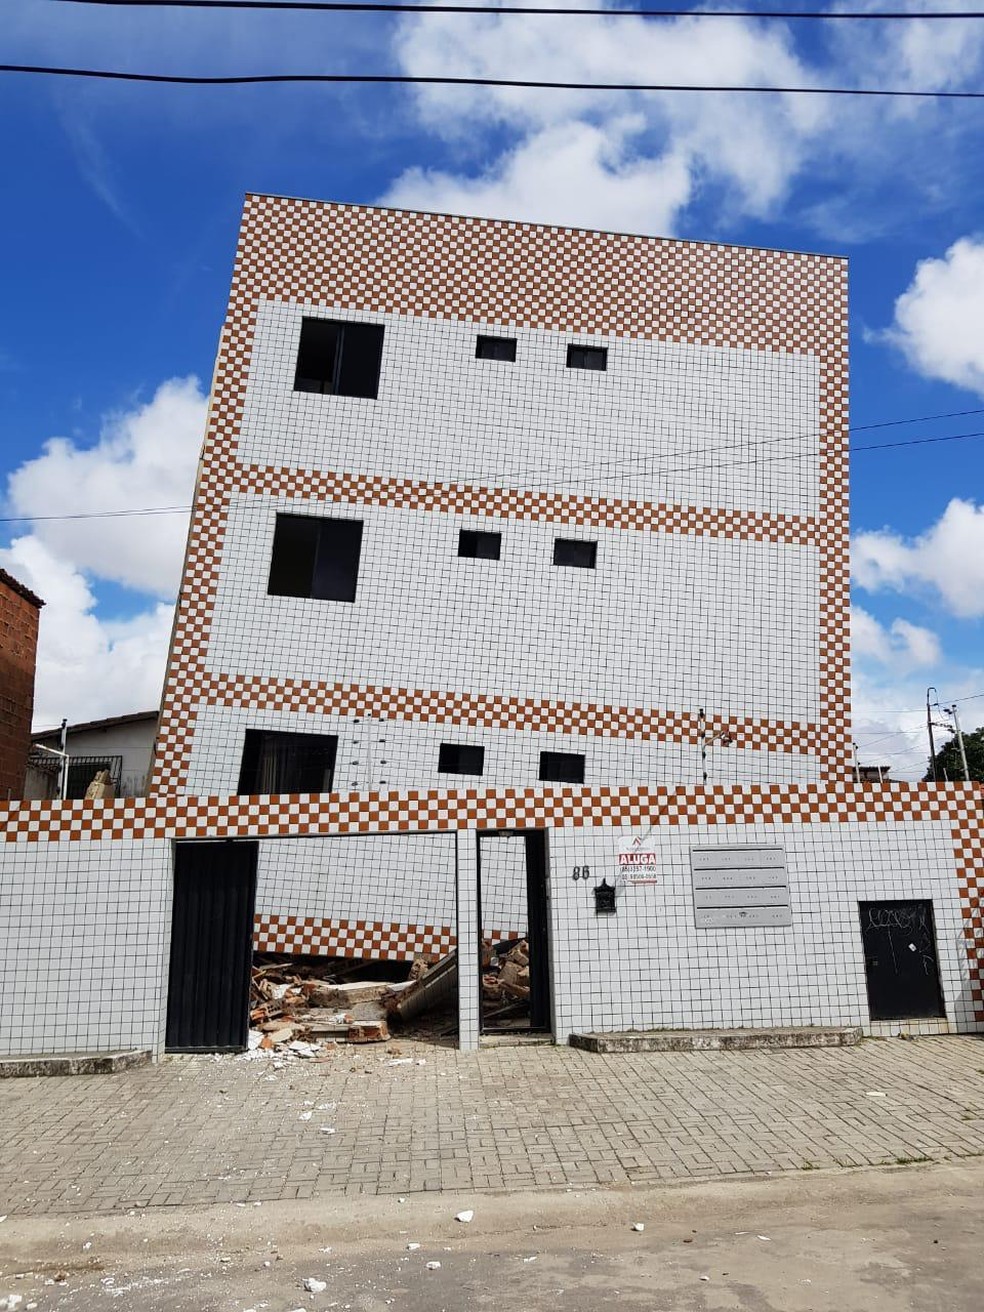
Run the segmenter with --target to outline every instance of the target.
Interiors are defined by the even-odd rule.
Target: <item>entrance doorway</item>
[[[548,946],[548,910],[546,832],[539,830],[482,833],[478,839],[481,1029],[484,1034],[517,1031],[550,1032],[551,1022]]]
[[[932,904],[929,900],[865,902],[859,904],[870,1014],[872,1021],[944,1017],[945,1013],[940,982]]]
[[[244,1050],[248,1044],[249,998],[258,845],[254,842],[178,842],[175,850],[174,891],[165,1049],[178,1052]]]

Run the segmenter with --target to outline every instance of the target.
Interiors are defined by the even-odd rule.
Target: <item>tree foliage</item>
[[[962,780],[964,776],[958,742],[955,736],[938,750],[935,758],[937,779],[941,781],[948,780]],[[984,781],[984,725],[969,733],[964,733],[964,744],[971,780]],[[923,779],[932,781],[933,771],[930,767]]]

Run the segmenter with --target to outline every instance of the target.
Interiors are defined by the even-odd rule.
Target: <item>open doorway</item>
[[[542,830],[500,831],[479,835],[478,864],[479,875],[480,1011],[482,1033],[490,1034],[508,1032],[550,1032],[551,1022],[549,979],[546,833]]]

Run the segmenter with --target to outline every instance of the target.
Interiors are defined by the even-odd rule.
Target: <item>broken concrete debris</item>
[[[488,938],[482,944],[482,986],[483,1018],[486,1023],[497,1019],[505,1021],[512,1017],[518,1018],[528,1012],[530,992],[529,946],[526,938],[516,941],[493,944]]]
[[[426,958],[413,962],[409,980],[351,979],[340,978],[343,974],[365,969],[370,963],[332,959],[319,960],[288,958],[259,961],[253,967],[251,981],[249,1050],[293,1055],[301,1057],[318,1057],[337,1043],[366,1044],[386,1042],[390,1037],[388,1018],[397,1014],[398,1001],[428,976],[430,963]]]
[[[385,1043],[390,1037],[389,1022],[395,1021],[402,1025],[418,1014],[446,1011],[453,1006],[457,973],[456,953],[435,964],[429,957],[417,957],[409,967],[407,980],[352,979],[344,976],[369,970],[372,963],[331,958],[320,959],[287,957],[256,959],[251,976],[249,1054],[261,1052],[312,1058],[322,1057],[327,1049],[339,1043],[356,1044]],[[440,1022],[446,1024],[449,1016],[441,1015]],[[394,973],[391,962],[386,973]]]

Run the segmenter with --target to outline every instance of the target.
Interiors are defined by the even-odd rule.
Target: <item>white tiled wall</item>
[[[531,698],[556,697],[695,712],[701,704],[714,713],[816,722],[818,714],[818,554],[815,548],[702,536],[577,527],[239,495],[230,510],[208,657],[209,671],[277,678],[320,679]],[[267,592],[276,511],[363,520],[364,526],[357,595],[354,603],[271,596]],[[464,526],[502,532],[502,557],[498,562],[458,557],[458,532]],[[596,569],[554,566],[551,553],[557,537],[597,541]]]
[[[455,835],[359,835],[265,840],[259,843],[256,914],[331,920],[361,920],[414,925],[451,926],[455,922]]]
[[[538,784],[540,751],[571,752],[585,755],[585,784],[663,784],[700,782],[701,761],[697,744],[647,740],[416,722],[213,706],[199,710],[187,789],[194,796],[220,796],[237,791],[245,730],[251,728],[331,734],[339,738],[334,782],[338,792],[416,787],[450,789]],[[717,784],[779,782],[807,784],[817,781],[816,757],[798,752],[778,752],[712,744],[708,749],[708,783]],[[483,776],[438,773],[441,743],[485,746]]]
[[[488,486],[524,487],[798,515],[817,514],[819,369],[816,360],[808,355],[590,335],[300,305],[260,300],[240,440],[240,458],[257,464],[378,473],[393,477],[464,481]],[[293,385],[301,318],[306,314],[339,320],[361,319],[386,325],[378,400],[294,393]],[[566,348],[571,341],[608,346],[608,370],[599,372],[566,369]],[[477,334],[517,337],[515,364],[475,359]]]
[[[0,851],[0,940],[5,945],[0,961],[0,1056],[143,1049],[160,1050],[163,1040],[172,897],[171,844],[168,840],[117,840],[112,841],[34,842],[5,843]]]
[[[571,1031],[640,1028],[746,1027],[861,1024],[870,1028],[858,908],[860,900],[932,899],[946,1017],[951,1029],[975,1030],[950,825],[943,821],[878,824],[695,826],[655,829],[650,837],[660,859],[658,884],[621,888],[615,916],[595,916],[592,889],[603,877],[614,883],[617,849],[639,830],[554,830],[549,835],[553,980],[556,1036],[563,1043]],[[696,930],[689,853],[695,844],[779,843],[786,848],[793,916],[791,927],[732,930]],[[572,868],[588,864],[593,876],[587,881],[573,881]]]

